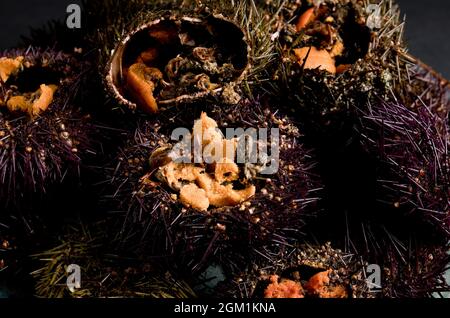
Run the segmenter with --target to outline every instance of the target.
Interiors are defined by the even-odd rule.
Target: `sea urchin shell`
[[[206,106],[182,117],[174,116],[175,123],[163,124],[157,119],[141,124],[112,168],[112,193],[109,203],[118,202],[112,208],[116,211],[121,210],[125,212],[123,228],[120,237],[122,244],[129,246],[137,243],[149,255],[169,255],[174,256],[190,268],[198,269],[213,258],[217,258],[226,263],[228,268],[239,268],[239,262],[248,255],[247,248],[272,240],[288,242],[301,234],[300,230],[306,218],[318,213],[321,187],[314,172],[314,163],[309,152],[300,144],[301,136],[295,125],[288,118],[273,114],[258,103],[247,102],[225,109],[216,105]],[[256,174],[251,179],[255,194],[237,205],[229,204],[209,207],[206,211],[184,206],[170,186],[156,178],[146,178],[146,182],[142,183],[142,177],[146,176],[148,171],[155,172],[149,165],[149,158],[156,150],[169,144],[168,138],[171,134],[174,126],[189,127],[200,115],[203,110],[217,122],[218,127],[237,128],[278,128],[280,132],[279,155],[279,170],[271,175]],[[249,171],[253,171],[255,167],[248,165]]]
[[[205,96],[223,91],[225,84],[237,83],[241,81],[249,68],[249,47],[246,42],[244,32],[234,23],[219,15],[207,15],[195,17],[173,15],[145,23],[125,36],[116,47],[107,68],[107,86],[114,97],[121,103],[133,110],[139,108],[150,113],[156,113],[159,109],[158,105],[165,105],[178,102],[195,100]]]

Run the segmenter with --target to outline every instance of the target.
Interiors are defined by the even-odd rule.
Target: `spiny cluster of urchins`
[[[127,251],[133,246],[151,255],[161,253],[175,258],[189,269],[202,269],[209,263],[211,255],[230,268],[237,269],[245,258],[250,247],[268,240],[288,241],[296,237],[304,220],[303,215],[315,214],[319,207],[314,207],[320,187],[310,171],[313,166],[309,153],[300,143],[300,133],[290,119],[282,115],[278,118],[273,109],[248,100],[249,83],[256,84],[274,56],[273,46],[265,31],[268,25],[261,22],[261,12],[252,4],[240,2],[234,10],[217,10],[217,3],[210,7],[185,5],[182,9],[165,12],[143,11],[131,22],[131,27],[114,33],[125,33],[124,38],[105,42],[106,46],[116,45],[114,50],[106,48],[106,84],[113,98],[131,108],[154,112],[159,109],[160,113],[141,121],[126,143],[129,147],[123,149],[112,169],[112,194],[107,201],[121,203],[120,209],[125,211],[124,225],[119,237]],[[280,128],[282,136],[280,170],[273,176],[257,176],[255,183],[258,190],[253,198],[245,204],[202,212],[183,208],[175,194],[162,184],[156,183],[143,184],[140,180],[151,171],[148,158],[159,147],[171,144],[169,137],[174,129],[180,127],[190,128],[200,116],[202,111],[217,122],[219,128]],[[154,96],[144,98],[138,88],[145,76],[151,80],[150,88]],[[137,64],[146,76],[136,72]],[[187,87],[195,91],[181,93]],[[167,94],[173,102],[168,104]],[[164,72],[164,79],[157,78]]]
[[[116,226],[108,226],[107,237],[119,246],[116,252],[143,259],[157,257],[180,275],[192,280],[202,270],[214,263],[220,264],[227,273],[226,294],[235,289],[234,283],[247,282],[251,288],[241,296],[257,296],[257,286],[263,275],[290,275],[303,283],[312,275],[291,273],[291,268],[305,265],[304,261],[312,257],[314,270],[335,270],[329,278],[333,284],[346,284],[346,296],[367,296],[363,276],[364,264],[354,260],[344,271],[342,281],[337,281],[343,253],[330,247],[309,249],[296,243],[309,216],[316,215],[324,198],[315,156],[308,148],[320,148],[325,137],[342,134],[350,140],[356,135],[363,148],[385,166],[378,177],[382,188],[380,200],[408,212],[416,212],[448,234],[448,100],[445,96],[448,85],[427,80],[425,75],[411,72],[418,62],[405,53],[398,10],[387,0],[380,1],[381,24],[367,28],[368,11],[365,1],[349,0],[299,1],[237,1],[233,7],[228,1],[175,1],[171,2],[100,0],[86,3],[91,40],[99,53],[100,73],[112,98],[108,104],[115,109],[124,104],[139,112],[147,106],[156,114],[123,116],[118,128],[134,126],[127,133],[126,143],[107,170],[108,193],[103,198]],[[280,128],[280,165],[277,173],[270,176],[258,175],[251,180],[257,191],[249,200],[238,205],[200,211],[184,206],[172,189],[152,175],[151,156],[158,148],[175,144],[168,138],[176,127],[191,128],[204,111],[221,128]],[[43,116],[31,119],[18,118],[21,125],[14,136],[22,135],[5,150],[9,160],[24,162],[17,170],[7,169],[2,175],[6,179],[12,171],[19,171],[25,184],[39,185],[36,180],[64,175],[65,165],[81,146],[85,130],[69,103],[55,102]],[[385,258],[383,268],[390,280],[382,283],[387,296],[425,296],[444,284],[440,279],[447,259],[440,244],[430,259],[427,247],[413,252],[405,248],[399,257]],[[397,248],[396,237],[382,241],[387,250]],[[64,131],[81,143],[75,148],[66,141]],[[63,88],[72,89],[77,82],[75,74]],[[224,41],[240,45],[221,45],[220,36],[236,37]],[[22,144],[22,156],[15,156],[16,144]],[[183,95],[177,96],[177,84],[182,85]],[[416,256],[398,261],[407,252]],[[38,157],[43,150],[50,163]],[[57,54],[51,53],[51,60],[57,65]],[[191,82],[193,91],[183,91]],[[268,267],[271,271],[263,273],[257,270]],[[59,123],[60,117],[67,118],[67,123]],[[150,44],[139,42],[151,37]],[[357,291],[347,290],[353,285],[358,287]],[[54,292],[42,290],[42,296]],[[320,222],[327,222],[325,212]],[[170,99],[163,98],[168,91]],[[45,285],[48,277],[40,281]],[[409,269],[406,274],[399,269]]]
[[[110,203],[117,201],[125,216],[119,239],[127,249],[131,246],[144,253],[169,255],[190,269],[202,269],[215,259],[232,272],[245,262],[251,263],[252,259],[246,251],[273,241],[283,244],[291,238],[298,238],[291,230],[299,230],[305,216],[319,207],[309,204],[316,200],[317,183],[308,181],[309,156],[299,142],[303,140],[292,136],[284,142],[292,147],[288,152],[282,147],[281,156],[288,164],[281,164],[279,172],[267,186],[263,180],[257,186],[258,191],[247,206],[212,210],[205,214],[182,206],[173,193],[156,180],[144,186],[140,180],[149,170],[149,156],[158,148],[168,144],[171,131],[177,127],[190,127],[203,110],[217,122],[219,127],[236,126],[253,127],[278,126],[277,108],[293,113],[311,143],[319,148],[322,138],[334,134],[343,134],[345,138],[359,134],[363,148],[385,165],[377,177],[383,190],[378,192],[378,199],[405,212],[417,212],[444,232],[448,232],[448,196],[449,192],[447,147],[448,143],[448,100],[443,96],[447,88],[439,82],[434,82],[429,89],[423,76],[413,71],[418,62],[405,53],[399,11],[388,1],[380,1],[381,21],[379,26],[367,27],[368,15],[364,1],[324,1],[316,8],[312,1],[289,1],[283,5],[274,0],[261,5],[260,15],[272,31],[266,35],[267,43],[258,38],[261,27],[249,35],[241,20],[236,24],[243,28],[246,40],[256,44],[266,43],[268,50],[267,56],[278,56],[279,60],[271,58],[265,61],[269,85],[263,83],[252,92],[268,92],[268,107],[262,107],[256,102],[247,102],[245,94],[236,106],[227,105],[218,97],[203,101],[166,107],[155,117],[141,121],[111,170],[112,195],[107,197]],[[254,50],[261,52],[260,47],[250,46],[250,68],[260,66]],[[234,91],[242,94],[253,78],[249,75]],[[201,16],[215,12],[213,8],[206,11],[204,7],[197,10]],[[129,37],[117,45],[123,50]],[[294,122],[287,117],[287,126],[295,127]],[[246,20],[246,26],[259,27]],[[308,192],[313,200],[304,201]],[[129,98],[123,93],[119,100]],[[295,178],[284,179],[291,173]],[[309,58],[319,60],[308,63]]]

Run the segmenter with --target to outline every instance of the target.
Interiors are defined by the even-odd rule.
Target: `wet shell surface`
[[[178,16],[174,15],[147,22],[131,32],[120,41],[114,50],[107,68],[106,82],[109,90],[113,97],[122,104],[133,110],[138,108],[149,113],[157,113],[161,106],[182,102],[193,101],[206,96],[219,94],[229,87],[242,81],[250,66],[249,59],[250,48],[246,41],[245,33],[234,23],[219,15],[211,15],[198,17]]]

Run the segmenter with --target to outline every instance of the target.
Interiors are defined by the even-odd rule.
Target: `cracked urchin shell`
[[[130,91],[128,76],[133,65],[137,63],[144,64],[161,74],[163,83],[156,85],[155,91],[151,93],[157,104],[146,111],[153,112],[158,112],[158,105],[167,105],[189,101],[194,101],[211,94],[216,95],[223,92],[225,85],[236,85],[242,81],[248,70],[250,49],[247,43],[245,34],[241,28],[233,22],[220,15],[210,14],[197,16],[184,16],[172,15],[147,22],[128,33],[117,45],[107,68],[107,75],[106,80],[107,86],[113,97],[122,104],[133,110],[137,108],[139,103]],[[147,105],[139,105],[145,110]],[[202,53],[195,54],[201,49]]]
[[[172,255],[180,262],[195,270],[199,269],[213,257],[233,270],[239,268],[239,263],[248,256],[248,248],[269,241],[289,242],[293,238],[298,237],[305,220],[318,212],[321,186],[314,172],[314,162],[309,151],[303,147],[297,127],[287,118],[275,115],[257,103],[248,103],[233,107],[226,112],[220,107],[212,105],[196,109],[180,117],[176,112],[158,120],[144,121],[131,137],[128,144],[111,168],[111,185],[113,194],[105,198],[115,211],[124,211],[124,223],[119,238],[120,243],[129,250],[131,246],[147,254]],[[183,207],[164,186],[156,183],[151,187],[143,187],[139,180],[149,171],[148,160],[154,150],[167,144],[172,130],[178,127],[191,127],[194,121],[199,118],[201,111],[206,111],[222,128],[253,127],[280,128],[280,167],[276,174],[255,179],[256,193],[249,203],[227,208],[211,209],[206,213]]]
[[[251,2],[240,0],[233,3],[226,1],[178,1],[164,2],[156,0],[148,1],[125,2],[116,0],[110,0],[106,3],[99,1],[90,1],[85,8],[89,18],[94,24],[90,27],[91,31],[89,37],[94,46],[98,47],[99,55],[99,73],[103,75],[103,79],[113,103],[116,99],[130,105],[135,108],[135,103],[127,103],[120,92],[122,87],[115,87],[114,78],[110,75],[112,56],[118,54],[116,48],[124,47],[122,41],[135,31],[152,21],[158,20],[162,17],[179,16],[202,18],[215,16],[225,24],[230,26],[229,30],[235,30],[236,43],[242,43],[242,38],[239,34],[244,34],[244,40],[251,50],[248,57],[251,67],[247,67],[243,82],[238,87],[226,86],[236,90],[235,98],[226,100],[231,103],[236,103],[237,97],[243,93],[253,97],[253,92],[248,88],[259,89],[259,84],[268,80],[267,66],[275,60],[274,42],[268,36],[270,24],[266,23],[267,16]],[[230,48],[248,52],[248,48],[238,49],[233,42]],[[115,75],[119,70],[115,67]],[[224,94],[218,94],[219,99]]]
[[[370,292],[366,279],[365,269],[368,264],[356,256],[333,248],[329,242],[324,245],[315,245],[305,244],[292,246],[274,245],[263,246],[252,251],[252,263],[232,278],[219,285],[217,292],[220,297],[247,298],[264,298],[264,292],[270,282],[270,277],[277,275],[281,280],[285,279],[299,283],[304,287],[307,286],[309,280],[316,274],[328,271],[329,285],[335,287],[339,286],[343,288],[341,294],[349,298],[373,298],[376,294]],[[306,290],[301,288],[301,292]]]
[[[83,116],[73,103],[80,84],[83,65],[77,58],[63,53],[29,47],[27,50],[15,50],[1,53],[1,57],[14,59],[18,57],[23,57],[22,66],[15,75],[11,74],[8,80],[0,85],[0,97],[5,103],[10,96],[30,93],[37,89],[42,84],[54,84],[58,87],[47,109],[34,117],[23,113],[14,113],[4,105],[0,110],[0,176],[1,180],[0,195],[2,204],[16,205],[34,193],[43,194],[49,184],[61,182],[67,174],[78,174],[81,159],[89,148],[89,142],[88,133],[90,125],[87,117]]]

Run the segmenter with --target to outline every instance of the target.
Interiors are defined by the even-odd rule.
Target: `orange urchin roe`
[[[52,102],[54,97],[54,93],[55,93],[57,89],[57,85],[48,85],[42,84],[37,92],[39,96],[32,104],[30,109],[28,110],[31,116],[33,117],[38,115],[41,113],[46,111]]]
[[[31,105],[30,101],[24,96],[14,96],[10,98],[9,98],[6,103],[7,107],[10,112],[26,112],[30,109]]]
[[[322,291],[319,295],[320,298],[347,298],[348,296],[348,294],[346,290],[343,286],[339,285],[337,285],[339,286],[329,287],[325,290]]]
[[[305,285],[305,289],[309,295],[316,296],[320,298],[345,298],[348,296],[346,291],[344,287],[339,285],[337,286],[330,286],[330,281],[329,274],[331,270],[320,272],[311,277]]]
[[[152,63],[158,58],[159,54],[158,49],[154,47],[150,48],[149,48],[140,54],[136,61],[136,63],[143,63],[147,65],[151,64]]]
[[[325,70],[332,74],[340,74],[348,70],[353,64],[345,64],[341,68],[339,63],[334,59],[347,55],[346,51],[350,52],[354,50],[350,47],[346,47],[342,37],[346,36],[340,32],[351,32],[349,31],[340,30],[336,27],[336,23],[342,14],[337,12],[330,6],[325,4],[321,5],[317,5],[308,9],[300,15],[295,24],[296,31],[306,34],[308,40],[310,36],[322,41],[313,47],[305,65],[305,69],[316,69]],[[302,47],[294,49],[295,59],[302,65],[310,47]],[[364,21],[356,21],[362,28],[366,28]],[[345,18],[347,20],[351,15]]]
[[[199,188],[196,184],[192,183],[182,187],[180,191],[180,198],[181,202],[185,205],[193,208],[199,211],[207,211],[210,203],[207,195],[206,190]]]
[[[0,80],[5,83],[9,78],[12,75],[18,72],[22,65],[24,58],[25,57],[20,56],[13,59],[4,57],[0,58]]]
[[[320,272],[311,277],[307,283],[306,282],[305,289],[309,292],[314,293],[322,289],[327,285],[329,284],[329,274],[330,270],[326,271]]]
[[[315,12],[316,9],[317,8],[313,7],[307,10],[300,16],[296,25],[296,29],[298,33],[299,32],[302,30],[309,24],[316,19]]]
[[[279,282],[279,276],[273,274],[270,278],[270,283],[267,287],[264,292],[264,298],[304,298],[303,288],[300,283],[291,280],[283,279]]]
[[[334,75],[336,72],[335,60],[327,50],[320,50],[315,47],[302,47],[304,48],[294,49],[294,53],[300,65],[304,65],[304,69],[316,69],[325,70]]]
[[[158,113],[158,105],[154,96],[153,95],[158,83],[163,77],[163,75],[160,70],[154,67],[149,67],[143,63],[135,63],[125,70],[125,77],[126,79],[128,92],[132,95],[138,105],[144,110],[150,113]]]
[[[157,84],[163,77],[162,72],[158,69],[153,67],[149,67],[142,63],[135,63],[128,68],[125,72],[127,87],[129,93],[135,100],[138,105],[144,110],[150,113],[154,113],[158,112],[158,105],[153,93],[157,86]]]
[[[150,159],[152,168],[156,169],[155,173],[158,179],[162,181],[175,191],[180,193],[179,200],[186,207],[205,212],[210,206],[219,207],[217,208],[235,206],[246,201],[255,195],[256,187],[250,184],[245,180],[245,187],[242,189],[235,189],[233,182],[239,182],[240,168],[234,161],[234,157],[236,153],[237,141],[225,139],[222,134],[217,128],[217,123],[206,115],[206,113],[202,113],[201,118],[194,123],[192,138],[194,142],[203,146],[203,149],[210,147],[212,151],[211,155],[216,159],[215,163],[205,164],[181,163],[172,161],[168,155],[169,148],[166,147],[155,150]]]
[[[160,44],[165,45],[169,45],[178,43],[179,39],[178,36],[178,30],[177,26],[173,25],[169,25],[157,24],[152,26],[148,32],[149,35],[153,38]]]
[[[57,85],[48,85],[42,84],[36,92],[32,93],[27,93],[23,95],[15,96],[8,99],[6,103],[8,109],[12,112],[21,112],[28,113],[32,117],[37,116],[46,111],[52,102],[57,89]]]
[[[352,65],[350,64],[342,64],[338,66],[337,65],[336,72],[337,74],[341,74],[347,71],[351,68]]]

